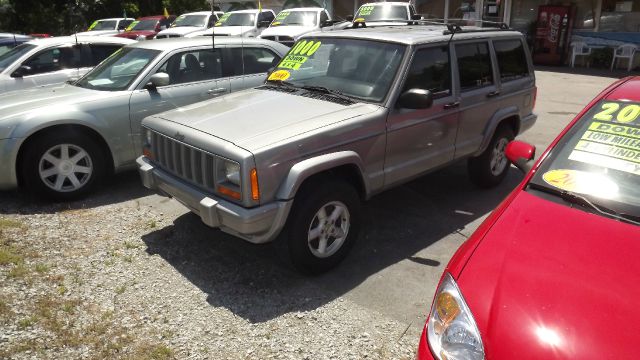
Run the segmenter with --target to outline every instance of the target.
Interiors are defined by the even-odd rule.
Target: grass
[[[140,346],[134,351],[133,358],[136,359],[164,360],[174,359],[175,357],[173,350],[162,344],[150,344]]]
[[[7,323],[15,316],[15,314],[11,309],[8,303],[8,300],[4,298],[0,298],[0,324]]]
[[[133,242],[125,241],[124,244],[125,249],[131,250],[132,249],[137,249],[139,246]]]
[[[0,265],[15,264],[16,265],[24,262],[24,257],[18,253],[17,249],[12,246],[8,246],[4,245],[5,246],[0,246]]]
[[[9,218],[0,217],[0,232],[7,229],[20,229],[24,228],[24,227],[23,223],[17,220],[7,219]]]
[[[37,272],[41,274],[47,273],[50,269],[50,268],[48,265],[44,264],[36,264],[35,268],[36,272]]]
[[[8,272],[8,276],[9,278],[26,280],[28,275],[30,274],[30,271],[28,267],[23,264],[25,263],[20,262],[15,266]]]
[[[116,294],[120,295],[124,293],[126,289],[126,285],[122,285],[117,287],[116,288],[115,290]]]
[[[150,229],[156,228],[157,226],[157,224],[155,220],[151,220],[147,223],[147,227]]]
[[[38,320],[38,318],[34,316],[29,316],[31,317],[21,319],[18,321],[18,325],[19,329],[23,330],[27,328],[32,327]]]

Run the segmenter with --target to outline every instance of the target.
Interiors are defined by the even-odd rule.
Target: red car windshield
[[[640,215],[640,102],[602,100],[591,108],[560,141],[540,167],[530,184],[555,189],[564,194],[578,194],[582,199],[586,199],[601,209],[610,209],[617,213],[627,215],[637,219]]]

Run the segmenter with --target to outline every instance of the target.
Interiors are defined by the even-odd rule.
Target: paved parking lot
[[[437,283],[444,267],[455,250],[523,177],[512,167],[505,181],[498,189],[478,190],[467,180],[465,163],[429,175],[377,196],[366,205],[362,236],[342,266],[327,274],[311,278],[302,277],[279,263],[268,246],[255,246],[208,228],[174,201],[151,194],[142,188],[135,173],[122,174],[115,177],[112,184],[85,201],[69,204],[33,204],[26,195],[12,192],[0,192],[0,218],[14,223],[20,232],[5,225],[5,237],[22,237],[20,243],[12,245],[27,254],[31,246],[38,247],[39,256],[24,255],[27,266],[36,269],[36,263],[48,264],[47,275],[20,278],[8,274],[18,263],[0,262],[0,325],[4,320],[6,332],[0,331],[0,356],[31,357],[55,357],[55,353],[37,346],[21,351],[15,346],[38,337],[44,314],[27,325],[28,314],[15,311],[16,304],[30,303],[28,293],[45,294],[51,284],[40,284],[38,279],[71,271],[65,260],[77,263],[73,273],[85,280],[76,285],[68,274],[59,285],[69,290],[63,297],[98,304],[113,312],[127,310],[107,323],[124,327],[134,337],[151,339],[167,348],[126,350],[137,342],[124,342],[121,353],[145,354],[159,351],[169,357],[190,358],[411,358]],[[611,77],[568,74],[547,69],[538,72],[537,124],[520,139],[536,144],[539,155],[555,136],[590,99],[615,79]],[[90,355],[113,354],[112,350],[89,346]],[[87,355],[81,351],[68,353],[72,358]],[[51,237],[58,229],[66,229],[67,233]],[[12,310],[2,313],[3,303]],[[3,227],[0,221],[0,240]]]

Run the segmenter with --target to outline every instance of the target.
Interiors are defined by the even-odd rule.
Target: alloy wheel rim
[[[507,145],[509,141],[505,138],[501,138],[496,144],[492,152],[492,157],[490,162],[490,166],[491,172],[494,176],[500,175],[506,168],[508,164],[508,160],[506,156],[505,151]]]
[[[309,226],[307,243],[311,252],[315,257],[322,258],[326,258],[336,253],[342,246],[347,238],[350,226],[350,215],[347,206],[341,202],[337,201],[332,201],[322,206],[316,213]]]
[[[47,187],[58,192],[70,192],[75,191],[83,187],[89,180],[93,172],[93,166],[91,158],[87,152],[79,146],[71,144],[58,144],[47,150],[42,156],[39,162],[38,169],[40,178]]]

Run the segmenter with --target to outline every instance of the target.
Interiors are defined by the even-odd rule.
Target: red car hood
[[[129,31],[118,34],[117,37],[122,37],[131,39],[135,40],[138,36],[142,35],[146,37],[153,36],[157,34],[157,32],[148,30],[141,30],[137,31]]]
[[[476,320],[483,339],[488,359],[543,359],[566,358],[582,359],[599,358],[627,359],[637,357],[640,338],[640,308],[637,304],[640,298],[640,227],[600,216],[549,201],[525,192],[520,192],[482,240],[458,278],[458,284]]]

